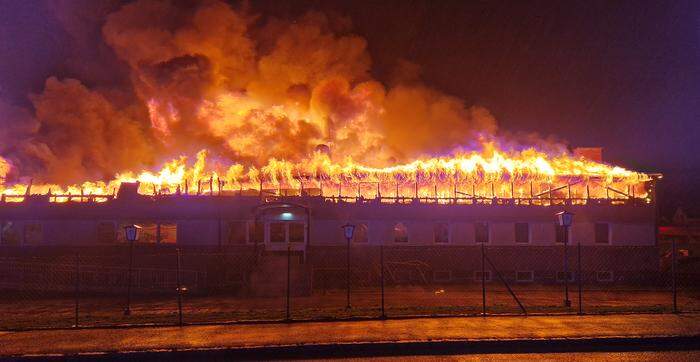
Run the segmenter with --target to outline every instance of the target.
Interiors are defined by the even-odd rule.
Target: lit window
[[[360,223],[358,224],[357,224],[354,230],[353,237],[353,242],[360,243],[368,243],[368,225],[365,223]]]
[[[479,222],[474,224],[475,240],[476,243],[488,243],[489,241],[489,227],[488,223],[483,222]]]
[[[407,228],[404,224],[399,222],[394,225],[393,231],[394,241],[397,242],[408,242],[408,233]]]
[[[435,223],[434,226],[433,230],[434,240],[435,243],[449,243],[449,224],[447,223]]]

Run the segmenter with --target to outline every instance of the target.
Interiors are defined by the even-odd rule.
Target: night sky
[[[351,18],[354,32],[366,38],[373,58],[373,75],[388,83],[400,58],[420,65],[422,78],[426,83],[463,99],[465,103],[485,106],[496,116],[501,130],[513,132],[533,132],[566,140],[572,146],[604,146],[606,161],[643,171],[661,172],[665,174],[661,203],[666,213],[680,204],[698,214],[698,199],[691,192],[700,182],[700,6],[698,1],[334,1],[266,1],[251,1],[253,10],[278,16],[291,16],[315,9]],[[25,106],[27,93],[40,91],[49,75],[71,75],[67,64],[71,38],[56,18],[51,7],[43,1],[1,0],[0,16],[0,96]],[[96,71],[88,83],[119,82],[121,78]]]

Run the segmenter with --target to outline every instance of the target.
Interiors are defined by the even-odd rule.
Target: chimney
[[[582,157],[591,161],[602,163],[603,161],[603,147],[578,147],[573,150],[574,156],[578,157]]]

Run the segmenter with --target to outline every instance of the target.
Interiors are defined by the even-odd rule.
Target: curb
[[[187,360],[215,359],[249,360],[368,357],[473,354],[553,353],[584,352],[676,351],[700,350],[700,335],[693,336],[656,336],[535,339],[460,340],[391,341],[371,342],[260,346],[238,347],[220,347],[196,349],[161,349],[157,350],[90,352],[60,355],[29,355],[7,356],[2,358],[29,360]]]

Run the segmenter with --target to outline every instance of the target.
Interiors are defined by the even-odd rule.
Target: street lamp
[[[342,226],[347,243],[346,258],[347,263],[346,276],[346,301],[347,303],[345,308],[349,310],[351,308],[350,301],[350,242],[353,237],[354,232],[355,228],[355,225],[348,223]]]
[[[564,231],[564,240],[563,238],[564,246],[563,260],[564,270],[564,307],[571,307],[571,301],[569,300],[568,285],[569,278],[568,263],[568,258],[567,254],[568,244],[569,229],[572,225],[573,219],[574,214],[566,211],[561,211],[556,214],[559,226],[563,227]]]
[[[130,242],[130,246],[129,267],[128,272],[127,297],[127,305],[124,311],[124,315],[130,315],[131,313],[130,307],[131,297],[132,273],[133,263],[133,253],[134,243],[138,240],[141,228],[140,226],[133,224],[124,226],[124,231],[126,240]]]

